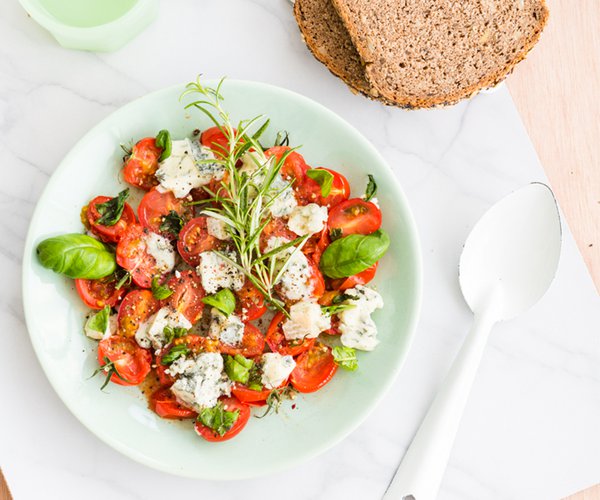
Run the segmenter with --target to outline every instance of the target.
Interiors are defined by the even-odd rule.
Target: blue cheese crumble
[[[228,288],[237,291],[241,289],[245,280],[244,274],[214,251],[208,251],[200,254],[200,264],[197,268],[197,274],[200,276],[204,290],[209,294],[213,294],[222,288]],[[235,261],[236,257],[235,253],[231,252],[227,254],[229,258]]]
[[[311,203],[307,205],[295,207],[289,216],[288,226],[293,232],[300,236],[311,235],[322,231],[328,218],[328,212],[327,207],[319,205],[315,203]]]
[[[152,347],[156,350],[160,349],[165,345],[166,341],[164,333],[164,328],[168,326],[175,328],[177,327],[182,328],[189,329],[193,326],[188,319],[182,314],[169,307],[163,307],[157,312],[140,325],[135,335],[135,339],[140,346],[144,348],[148,348]]]
[[[245,325],[237,315],[233,314],[227,316],[217,309],[212,307],[211,314],[211,323],[209,329],[209,336],[219,340],[223,343],[235,347],[241,343],[244,335]]]
[[[274,389],[280,386],[290,375],[295,368],[296,364],[292,356],[288,355],[284,356],[278,353],[264,353],[261,358],[262,364],[262,370],[261,383],[268,389]]]
[[[290,316],[282,325],[284,335],[287,340],[297,340],[305,338],[315,338],[322,332],[331,328],[331,318],[323,313],[320,305],[315,301],[302,301],[292,305],[289,312]]]
[[[343,303],[354,305],[355,307],[347,309],[338,313],[339,323],[339,329],[341,333],[340,339],[343,345],[349,347],[361,350],[370,351],[374,349],[379,342],[376,337],[377,335],[377,328],[370,315],[376,310],[383,307],[383,300],[379,293],[371,289],[358,284],[355,288],[345,290],[344,293],[349,298]]]
[[[307,258],[302,252],[294,247],[290,247],[278,253],[275,257],[282,263],[279,266],[280,270],[283,264],[288,258],[286,267],[280,277],[275,284],[280,286],[280,294],[287,299],[291,301],[302,301],[311,298],[313,293],[312,275],[312,271]],[[281,237],[271,237],[267,243],[267,251],[270,251],[291,241]]]

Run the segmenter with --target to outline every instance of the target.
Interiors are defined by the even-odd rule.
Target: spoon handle
[[[476,314],[470,331],[444,382],[404,457],[382,500],[435,500],[447,465],[452,447],[477,369],[490,332],[495,322],[490,313]]]

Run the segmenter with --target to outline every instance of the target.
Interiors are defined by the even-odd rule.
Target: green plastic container
[[[61,46],[72,49],[95,51],[113,51],[120,48],[140,33],[156,18],[158,11],[158,0],[20,0],[21,4],[32,18],[51,33]]]

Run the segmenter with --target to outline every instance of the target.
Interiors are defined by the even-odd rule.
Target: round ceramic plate
[[[420,308],[421,286],[421,264],[417,232],[405,197],[390,169],[376,150],[360,133],[325,107],[290,91],[260,83],[227,80],[222,89],[227,110],[235,121],[263,114],[271,118],[270,133],[260,139],[271,144],[278,130],[289,130],[292,144],[298,145],[308,164],[332,167],[347,176],[356,196],[362,195],[369,172],[374,175],[379,185],[377,196],[383,213],[384,227],[392,237],[390,249],[381,262],[373,284],[384,298],[385,308],[373,314],[379,330],[380,345],[374,352],[359,354],[360,368],[354,372],[339,371],[329,384],[316,393],[298,396],[293,410],[289,404],[279,412],[262,419],[252,418],[242,433],[230,441],[210,444],[196,435],[190,422],[174,422],[161,419],[148,409],[146,400],[138,388],[109,385],[107,392],[100,392],[101,377],[88,378],[97,366],[95,343],[83,335],[82,326],[86,310],[77,295],[72,281],[41,267],[36,259],[35,248],[41,240],[57,234],[82,231],[79,215],[82,206],[97,194],[116,195],[124,186],[120,176],[122,151],[119,145],[146,136],[153,136],[161,129],[169,129],[174,139],[189,136],[193,130],[209,126],[207,119],[198,111],[184,110],[180,98],[183,85],[152,93],[125,106],[108,117],[81,139],[56,170],[39,201],[30,225],[23,262],[23,289],[26,320],[34,348],[48,378],[60,397],[77,418],[102,440],[138,462],[175,474],[206,479],[238,479],[267,474],[315,456],[337,443],[361,423],[395,379],[408,352]]]

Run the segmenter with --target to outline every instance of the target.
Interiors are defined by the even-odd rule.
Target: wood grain
[[[570,496],[566,497],[561,500],[600,500],[600,484],[579,492]]]
[[[538,44],[526,60],[516,67],[507,84],[542,163],[567,221],[600,294],[600,39],[600,0],[546,0],[550,11],[550,20]]]
[[[0,500],[12,500],[12,496],[9,489],[4,477],[1,468],[0,471]]]

